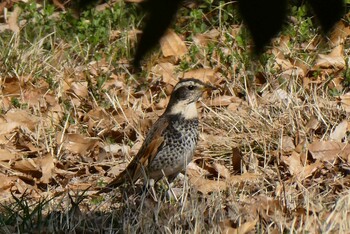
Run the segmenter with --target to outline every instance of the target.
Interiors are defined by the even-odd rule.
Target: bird
[[[148,132],[141,147],[136,155],[124,170],[108,184],[97,193],[98,194],[109,192],[115,188],[127,182],[134,183],[143,176],[147,180],[151,181],[155,184],[165,176],[170,184],[182,170],[183,171],[192,159],[196,148],[199,132],[199,124],[198,113],[196,104],[204,92],[215,89],[214,87],[194,78],[188,78],[186,79],[181,79],[175,86],[172,92],[167,106],[164,112],[153,125]]]

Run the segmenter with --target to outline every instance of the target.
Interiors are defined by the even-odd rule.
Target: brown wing
[[[137,154],[129,164],[126,169],[122,172],[114,179],[104,188],[97,193],[98,194],[108,192],[126,182],[127,181],[134,182],[139,179],[142,174],[143,170],[149,165],[157,154],[161,145],[164,141],[162,134],[168,125],[168,122],[165,117],[158,119],[148,133],[140,149]]]

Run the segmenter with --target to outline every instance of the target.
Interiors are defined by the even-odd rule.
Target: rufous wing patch
[[[143,168],[147,168],[149,164],[153,161],[154,157],[157,155],[159,147],[161,146],[164,141],[164,139],[163,137],[159,137],[155,139],[151,141],[151,142],[145,150],[143,155],[141,156],[138,164],[134,172],[133,181],[136,181],[139,177],[143,169]]]
[[[103,189],[98,192],[97,194],[108,192],[112,189],[119,186],[127,181],[131,182],[135,182],[139,178],[141,174],[143,169],[147,167],[152,161],[157,154],[159,150],[159,148],[162,144],[164,142],[164,138],[162,136],[163,131],[165,130],[169,123],[167,119],[163,118],[158,121],[155,126],[153,133],[151,142],[147,145],[145,141],[137,154],[129,164],[126,169],[122,172],[114,179]]]

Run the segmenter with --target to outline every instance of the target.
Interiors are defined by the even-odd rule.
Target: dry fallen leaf
[[[200,80],[206,83],[210,83],[214,84],[216,81],[216,75],[215,77],[216,72],[212,69],[204,68],[198,68],[200,69],[196,69],[188,71],[185,74],[184,72],[183,78],[195,78]]]
[[[285,214],[283,205],[281,200],[264,195],[258,195],[254,196],[245,198],[242,202],[246,203],[245,208],[248,212],[251,217],[257,218],[261,219],[261,218],[265,220],[272,216],[279,217],[284,214]]]
[[[285,71],[293,68],[293,66],[291,62],[283,57],[282,59],[280,58],[276,58],[275,68],[280,68],[283,71]],[[278,64],[278,67],[277,66]]]
[[[65,149],[66,149],[75,154],[85,155],[88,151],[92,150],[97,144],[99,139],[90,137],[84,137],[83,135],[77,134],[65,134],[64,137],[64,142],[63,142]],[[61,137],[61,133],[57,135],[58,142],[60,142]]]
[[[258,180],[263,177],[260,176],[262,175],[257,175],[259,174],[244,172],[246,173],[244,173],[240,175],[233,175],[228,179],[227,180],[228,183],[233,184],[244,182],[253,182]]]
[[[218,177],[230,178],[231,174],[229,170],[224,166],[220,164],[216,163],[213,163],[213,168],[217,171],[218,175]]]
[[[345,65],[345,62],[343,52],[343,47],[342,45],[338,45],[328,54],[319,54],[314,66],[313,66],[312,70],[325,69],[329,68],[339,70],[344,69]]]
[[[316,141],[309,145],[308,149],[312,155],[313,158],[316,159],[323,161],[331,161],[335,160],[338,156],[344,158],[346,161],[350,152],[350,145],[348,144],[332,141]]]
[[[347,113],[350,113],[350,92],[345,94],[341,96],[340,95],[341,103],[341,104],[344,109]]]
[[[343,21],[339,21],[334,27],[334,29],[330,36],[330,40],[333,46],[337,46],[340,44],[344,43],[345,39],[350,36],[350,27],[346,25],[345,24]]]
[[[26,158],[15,162],[11,167],[11,168],[19,171],[25,173],[37,172],[39,171],[39,167],[38,166],[32,158]]]
[[[68,184],[69,189],[73,191],[82,191],[87,190],[90,186],[91,188],[91,184],[90,183],[78,182],[76,183],[72,183]]]
[[[52,173],[54,169],[54,160],[51,154],[47,154],[47,155],[41,158],[39,158],[36,160],[42,174],[42,176],[40,179],[41,182],[47,184],[49,183],[52,177]]]
[[[311,116],[307,123],[305,127],[307,131],[314,130],[316,130],[319,126],[320,124],[318,120],[315,116]]]
[[[172,63],[166,62],[162,62],[164,63],[159,63],[155,65],[152,69],[152,73],[153,73],[158,76],[158,75],[162,77],[163,81],[164,82],[173,86],[174,86],[177,84],[178,80],[174,74],[175,74],[175,67]]]
[[[300,154],[294,151],[291,155],[292,156],[283,156],[281,157],[283,162],[287,164],[289,167],[289,171],[292,175],[296,175],[301,171],[303,166],[302,166],[300,158]]]
[[[348,121],[346,120],[344,120],[340,123],[339,123],[332,133],[330,135],[330,139],[338,142],[342,142],[342,140],[346,135],[347,130],[348,126]]]
[[[227,187],[227,183],[223,181],[218,180],[216,181],[203,178],[203,169],[197,166],[195,163],[191,162],[187,167],[187,172],[191,185],[197,190],[204,194],[207,194],[211,192],[217,192],[225,190]]]
[[[218,181],[206,179],[201,177],[195,177],[192,175],[191,174],[190,181],[191,185],[197,190],[201,192],[203,194],[208,194],[212,192],[216,192],[223,191],[227,189],[227,183],[223,182],[225,181],[216,180]]]
[[[256,220],[249,221],[242,224],[238,227],[236,228],[232,227],[232,223],[230,220],[226,220],[219,223],[219,225],[221,229],[221,233],[224,234],[243,234],[252,232],[254,230],[257,223],[258,219],[254,219]]]
[[[38,119],[39,118],[35,116],[28,113],[28,111],[24,110],[16,109],[12,109],[6,113],[5,118],[9,124],[12,123],[15,125],[22,127],[27,127],[29,130],[34,131],[37,125]]]
[[[168,30],[166,34],[161,38],[160,43],[162,52],[164,57],[174,56],[174,57],[178,58],[186,54],[187,52],[188,51],[186,46],[182,39],[172,30]]]
[[[282,35],[279,40],[279,43],[277,47],[275,48],[282,52],[283,53],[279,53],[280,56],[276,56],[276,54],[274,53],[276,57],[281,57],[279,58],[283,57],[283,58],[285,57],[284,54],[289,54],[291,51],[290,47],[289,49],[290,40],[290,36],[286,35]]]
[[[86,82],[73,82],[71,86],[71,89],[78,97],[82,98],[86,98],[88,95],[88,83]]]
[[[213,29],[209,31],[202,34],[198,34],[193,36],[193,41],[198,45],[202,46],[206,46],[208,43],[208,42],[213,40],[214,39],[218,38],[220,36],[220,32],[216,29]]]
[[[304,77],[308,69],[304,64],[299,62],[300,61],[292,61],[288,58],[289,59],[285,58],[284,54],[290,52],[290,50],[288,46],[289,37],[284,37],[287,39],[282,39],[281,44],[279,48],[275,48],[271,51],[276,57],[275,63],[274,66],[275,69],[279,69],[283,72],[279,75],[283,78],[290,78],[291,76],[300,77]]]
[[[289,136],[283,136],[282,139],[282,143],[281,147],[284,152],[287,153],[292,152],[295,148],[295,146],[293,138]]]
[[[28,104],[30,106],[44,106],[46,105],[45,100],[43,96],[44,96],[46,91],[42,92],[42,90],[38,89],[24,89],[22,97],[24,102]]]
[[[232,157],[231,159],[233,170],[237,172],[241,172],[242,170],[242,155],[239,149],[237,148],[233,148],[232,151]]]
[[[2,174],[0,174],[0,198],[2,198],[2,194],[1,193],[10,188],[11,188],[11,187],[18,178],[14,176],[9,176]]]
[[[302,68],[295,66],[293,66],[293,68],[287,70],[282,72],[280,75],[281,78],[283,78],[287,79],[291,77],[301,77],[301,78],[305,76],[305,73]]]
[[[15,33],[19,33],[20,29],[17,23],[18,18],[21,12],[21,8],[17,6],[14,9],[14,10],[10,16],[8,20],[9,28],[11,30]]]
[[[0,123],[0,135],[3,135],[11,132],[15,129],[20,126],[20,123],[16,122],[11,122],[9,123]]]
[[[322,163],[318,161],[314,163],[307,165],[303,165],[302,162],[302,153],[298,153],[295,151],[293,151],[292,155],[288,157],[287,156],[283,156],[281,157],[282,161],[288,165],[290,173],[294,176],[300,181],[302,181],[312,175],[317,169],[322,167]]]
[[[0,149],[0,161],[7,161],[12,160],[16,158],[16,154],[13,153],[6,149]]]
[[[21,93],[21,81],[20,83],[18,78],[11,77],[13,78],[7,78],[2,84],[2,91],[3,95],[18,95],[18,97]]]

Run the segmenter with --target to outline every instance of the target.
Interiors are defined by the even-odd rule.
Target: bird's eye
[[[195,88],[195,86],[193,85],[189,85],[188,88],[190,90],[194,90]]]

